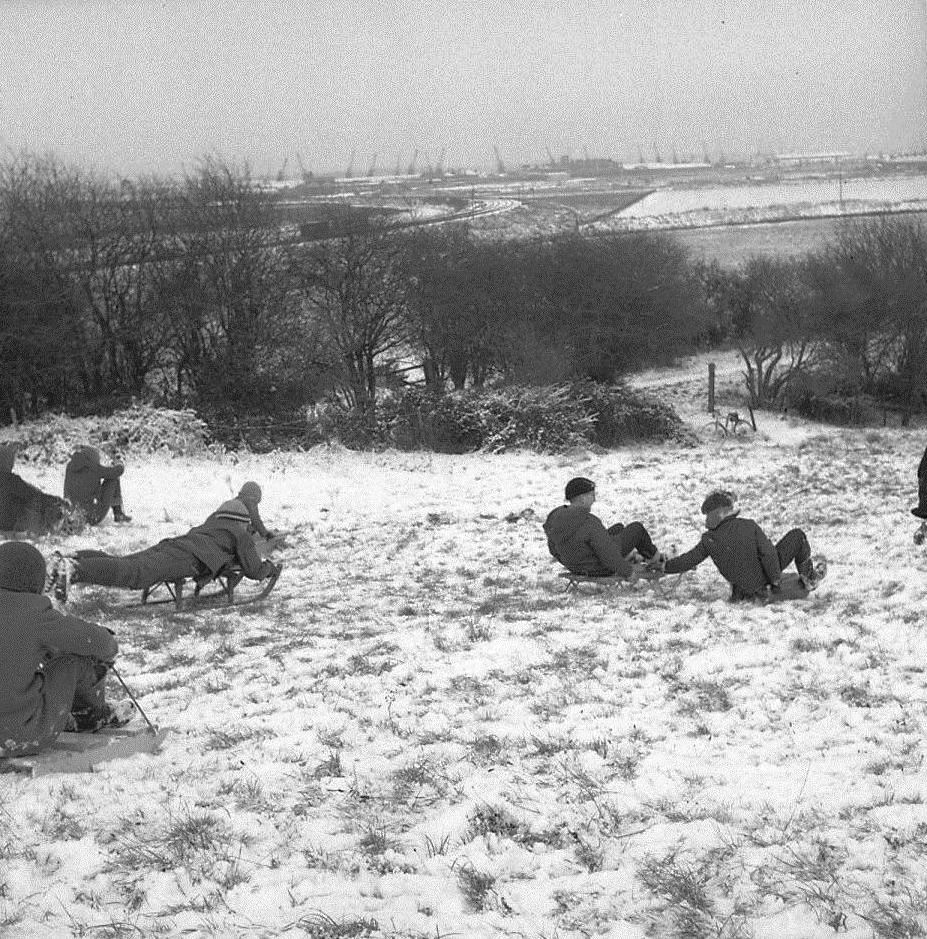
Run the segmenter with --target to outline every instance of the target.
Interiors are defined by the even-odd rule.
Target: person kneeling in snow
[[[91,730],[123,723],[105,701],[104,686],[106,673],[118,650],[117,640],[108,629],[55,610],[48,597],[42,596],[46,575],[45,560],[36,548],[24,542],[0,543],[0,757],[32,755],[51,743],[64,729]]]
[[[807,537],[801,529],[793,528],[774,545],[754,520],[739,518],[733,494],[726,491],[713,491],[704,501],[701,508],[707,529],[696,546],[688,551],[664,562],[659,568],[668,575],[693,569],[710,556],[719,571],[731,585],[731,600],[760,599],[779,589],[783,571],[793,560],[805,589],[814,590],[824,575],[824,567],[815,567]]]
[[[645,527],[638,520],[625,525],[618,523],[606,529],[601,520],[590,511],[595,499],[595,484],[582,476],[567,482],[565,493],[566,505],[553,509],[543,525],[551,555],[573,573],[589,576],[609,576],[616,575],[633,580],[664,560],[653,543]],[[632,563],[630,556],[636,551],[648,564]]]
[[[248,529],[250,518],[246,507],[238,500],[228,500],[202,524],[192,529],[184,536],[165,539],[152,547],[124,557],[113,556],[101,551],[87,550],[77,551],[73,557],[59,558],[53,572],[55,597],[62,601],[66,600],[71,583],[83,583],[137,590],[145,590],[161,582],[193,578],[199,581],[209,580],[230,564],[238,566],[245,577],[254,580],[262,580],[276,573],[278,569],[272,562],[261,560]]]

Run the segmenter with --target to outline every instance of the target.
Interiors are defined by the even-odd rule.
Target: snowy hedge
[[[176,456],[202,453],[211,450],[209,431],[205,423],[191,409],[171,410],[136,404],[107,416],[93,416],[74,418],[63,415],[50,415],[40,420],[27,422],[15,427],[5,427],[0,434],[0,443],[15,441],[21,445],[16,461],[53,464],[64,463],[78,445],[85,444],[101,448],[110,457],[164,453]]]
[[[310,443],[337,441],[351,448],[392,447],[406,450],[423,449],[455,453],[479,450],[494,452],[527,449],[542,453],[554,453],[587,446],[611,447],[638,440],[687,440],[687,432],[673,409],[621,385],[602,385],[590,383],[538,387],[512,386],[488,389],[472,389],[439,395],[412,388],[388,395],[379,402],[375,414],[363,416],[334,405],[320,405],[309,410],[307,435]]]

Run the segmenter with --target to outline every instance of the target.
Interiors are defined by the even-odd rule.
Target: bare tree
[[[347,213],[339,226],[342,236],[313,244],[294,259],[294,278],[304,309],[330,351],[329,368],[346,404],[366,415],[374,410],[379,376],[391,353],[395,356],[405,349],[406,334],[403,316],[406,292],[401,263],[403,244],[396,231],[383,221],[372,217],[354,218]]]

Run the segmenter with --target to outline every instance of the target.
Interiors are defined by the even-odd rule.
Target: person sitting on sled
[[[0,544],[0,757],[33,755],[54,741],[63,730],[90,731],[127,722],[106,703],[104,688],[106,672],[117,654],[118,644],[111,630],[55,610],[49,598],[43,595],[47,569],[41,553],[29,543],[12,541]]]
[[[248,529],[250,518],[244,505],[238,500],[228,500],[201,525],[193,528],[186,535],[165,539],[152,547],[121,558],[96,550],[78,550],[73,557],[59,557],[54,564],[53,576],[55,597],[66,601],[70,584],[81,583],[144,590],[164,581],[170,582],[187,578],[209,580],[230,564],[239,566],[244,577],[258,581],[279,573],[278,567],[270,561],[261,560]]]
[[[808,538],[800,528],[792,528],[774,545],[755,521],[738,517],[734,494],[719,490],[709,494],[701,506],[707,530],[701,537],[697,545],[688,551],[654,566],[658,572],[669,574],[680,573],[693,569],[710,556],[719,571],[731,585],[731,600],[745,600],[762,598],[779,589],[784,568],[794,561],[802,584],[806,590],[814,590],[827,570],[822,560],[817,566],[812,559]]]
[[[634,551],[647,562],[660,562],[663,557],[658,551],[644,525],[637,520],[625,525],[617,523],[606,529],[601,520],[590,511],[595,499],[595,484],[587,478],[579,477],[569,480],[565,489],[566,504],[555,509],[549,514],[543,526],[551,555],[573,573],[590,576],[619,576],[633,580],[647,571],[647,564],[631,562],[630,558]]]
[[[44,492],[27,482],[12,470],[19,447],[17,443],[0,444],[0,531],[24,531],[44,534],[57,529],[70,515],[69,505],[61,498]]]
[[[124,472],[124,464],[102,465],[100,450],[90,446],[80,446],[73,453],[66,467],[64,485],[64,497],[73,505],[83,509],[88,525],[98,525],[111,509],[116,523],[128,523],[132,518],[124,513],[120,478]]]

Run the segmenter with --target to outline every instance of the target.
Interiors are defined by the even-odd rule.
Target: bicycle
[[[704,429],[718,437],[726,437],[730,436],[745,437],[753,433],[754,429],[750,421],[740,416],[739,412],[733,410],[727,412],[723,419],[718,411],[714,412],[712,420],[706,424]]]

